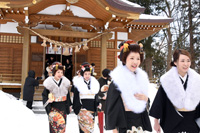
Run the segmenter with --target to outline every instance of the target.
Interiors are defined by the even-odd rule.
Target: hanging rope
[[[94,37],[89,39],[86,41],[79,42],[69,43],[65,43],[53,40],[50,39],[42,35],[27,27],[23,27],[27,29],[28,29],[33,32],[33,33],[37,35],[44,40],[43,41],[43,42],[41,46],[47,47],[45,46],[46,42],[49,42],[55,45],[56,46],[66,47],[71,48],[78,47],[80,45],[84,44],[84,50],[85,50],[89,49],[86,44],[91,41],[105,34],[107,34],[110,32],[105,32],[98,35]]]

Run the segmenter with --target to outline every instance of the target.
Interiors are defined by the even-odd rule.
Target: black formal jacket
[[[165,74],[165,78],[163,78],[163,80],[161,76],[161,86],[159,88],[153,103],[150,110],[150,116],[151,116],[157,119],[160,119],[160,124],[162,128],[165,133],[171,133],[174,128],[182,121],[183,117],[180,116],[178,112],[175,108],[171,101],[177,101],[178,99],[179,92],[175,91],[179,88],[177,88],[177,84],[181,84],[179,85],[184,87],[181,88],[186,90],[189,89],[193,89],[197,91],[199,90],[199,92],[192,91],[192,97],[195,97],[195,93],[198,95],[199,95],[200,91],[200,87],[198,87],[199,82],[194,81],[197,80],[199,80],[199,78],[198,74],[194,74],[197,73],[192,71],[193,70],[189,70],[187,79],[184,85],[183,86],[180,78],[177,73],[177,70],[174,66],[172,69]],[[196,113],[195,119],[199,117],[200,117],[200,106],[198,103],[195,109]],[[166,93],[164,88],[162,84],[166,85],[166,89],[172,89]],[[172,93],[174,96],[170,101],[169,96],[169,94],[168,93]],[[196,84],[198,85],[193,85]],[[198,100],[198,96],[197,97]]]
[[[109,87],[108,94],[107,94],[108,96],[106,100],[106,106],[105,117],[105,121],[106,129],[108,130],[112,130],[116,128],[116,127],[121,128],[127,128],[127,123],[125,110],[124,105],[122,100],[120,91],[116,90],[117,86],[112,82]],[[140,114],[142,114],[142,119],[144,130],[152,131],[151,122],[150,124],[149,116],[147,110],[146,110]]]

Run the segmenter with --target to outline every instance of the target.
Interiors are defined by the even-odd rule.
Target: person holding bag
[[[53,76],[48,77],[44,82],[43,84],[45,88],[42,94],[43,99],[43,103],[44,105],[48,116],[50,129],[50,133],[65,133],[66,123],[66,114],[69,114],[69,108],[71,104],[70,95],[68,94],[70,94],[68,90],[70,86],[70,82],[67,78],[63,76],[64,72],[64,68],[60,62],[54,62],[52,65],[52,72]]]

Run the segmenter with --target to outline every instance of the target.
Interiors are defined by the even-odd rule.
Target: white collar
[[[59,83],[61,79],[60,79],[57,81],[53,76],[53,79],[58,85]]]
[[[188,74],[185,74],[183,78],[179,73],[179,77],[183,80],[184,83],[182,84],[185,84],[187,77]]]
[[[169,71],[162,76],[160,80],[163,88],[167,95],[167,96],[172,103],[172,104],[178,108],[184,108],[190,110],[194,110],[199,103],[200,101],[200,75],[192,69],[190,68],[188,71],[188,76],[187,87],[185,91],[179,77],[178,71],[176,67],[172,67]]]
[[[87,80],[83,80],[88,84],[90,81],[91,80],[85,81]]]
[[[134,96],[134,94],[138,93],[142,93],[148,96],[149,81],[146,72],[139,68],[136,69],[136,74],[132,72],[125,66],[118,66],[112,71],[110,75],[112,78],[113,82],[117,87],[116,89],[120,91],[121,93],[122,98],[128,108],[128,109],[132,110],[132,112],[136,113],[140,113],[144,111],[146,107],[146,101],[141,100],[137,100]]]
[[[90,81],[89,79],[90,83],[90,90],[89,90],[87,85],[84,81],[84,79],[81,75],[81,77],[76,77],[76,75],[73,79],[73,83],[76,88],[77,88],[81,95],[82,94],[97,94],[99,91],[100,87],[99,83],[96,79],[95,77],[91,76]]]

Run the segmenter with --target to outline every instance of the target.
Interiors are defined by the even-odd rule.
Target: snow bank
[[[38,129],[39,125],[37,123],[36,117],[32,110],[28,109],[27,107],[22,104],[24,103],[20,101],[10,97],[9,96],[8,94],[1,91],[0,92],[0,133],[40,133],[39,128]]]

